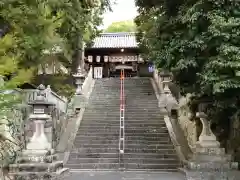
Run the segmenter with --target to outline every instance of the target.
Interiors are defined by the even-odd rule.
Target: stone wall
[[[235,161],[239,163],[240,163],[240,116],[240,111],[234,115],[231,120],[230,126],[229,137],[227,141],[227,146],[226,148],[228,153],[233,155]]]

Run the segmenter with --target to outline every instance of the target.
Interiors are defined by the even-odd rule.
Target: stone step
[[[92,131],[101,130],[112,131],[119,130],[120,128],[119,124],[117,127],[116,125],[112,126],[111,124],[106,124],[108,125],[96,126],[80,126],[79,131],[89,131],[87,130]],[[151,126],[140,127],[130,126],[131,127],[127,126],[125,128],[126,131],[139,131],[143,132],[144,131],[155,130],[155,129],[161,132],[166,132],[167,130],[166,126],[157,126],[159,127]]]
[[[101,124],[92,124],[88,125],[86,122],[84,125],[82,123],[80,127],[82,129],[87,129],[94,128],[92,129],[105,128],[114,128],[118,129],[120,128],[119,123],[117,124],[108,123],[104,124],[103,123]],[[126,126],[125,129],[140,129],[153,128],[166,129],[167,131],[167,128],[165,124],[165,123],[158,123],[154,124],[138,124],[131,126]]]
[[[152,122],[140,121],[142,122],[136,121],[138,122],[133,121],[129,121],[128,119],[127,123],[125,120],[125,127],[146,127],[150,126],[161,127],[166,127],[166,125],[164,121],[159,121],[161,122],[156,121]],[[84,119],[81,123],[81,126],[79,127],[88,126],[97,126],[101,127],[102,126],[107,126],[109,125],[114,126],[118,126],[119,128],[120,122],[121,121],[98,121],[90,120],[92,121]]]
[[[100,163],[119,163],[119,159],[118,157],[112,158],[72,158],[70,157],[67,163],[70,164],[75,164],[90,163],[97,163],[95,164]]]
[[[129,159],[140,159],[139,157],[141,157],[141,159],[162,159],[162,158],[167,159],[178,159],[177,155],[175,153],[171,154],[165,154],[147,153],[124,153],[124,158]],[[84,158],[119,158],[119,153],[80,153],[82,154],[71,152],[69,158],[73,159]]]
[[[78,164],[67,164],[66,166],[67,168],[76,169],[115,169],[120,168],[120,167],[119,163],[84,163],[80,164],[76,163]],[[129,163],[126,164],[124,164],[124,168],[129,169],[160,169],[165,170],[172,169],[176,169],[177,172],[178,164],[167,164],[163,163],[153,164]]]
[[[147,164],[143,163],[128,163],[124,164],[124,168],[127,169],[160,169],[165,170],[172,169],[176,169],[176,172],[178,167],[179,167],[179,163],[176,162],[176,164],[174,163],[175,164],[170,164],[163,162],[161,163],[157,163],[155,164],[151,163]]]
[[[140,109],[140,110],[133,111],[137,114],[133,114],[131,113],[132,111],[126,110],[125,111],[125,117],[134,118],[139,118],[143,117],[146,118],[150,116],[151,117],[157,119],[165,117],[158,112],[157,111],[153,112],[148,112]],[[84,115],[84,116],[88,117],[87,116],[91,117],[92,116],[94,117],[98,115],[99,118],[102,118],[108,116],[108,115],[112,117],[119,117],[120,113],[120,108],[116,109],[118,110],[113,110],[112,108],[112,112],[107,112],[106,110],[102,109],[92,109],[91,111],[92,111],[90,114],[90,109],[89,111],[88,109]],[[101,113],[98,112],[101,111]],[[148,114],[149,116],[146,115]]]
[[[105,144],[117,144],[119,143],[119,139],[113,139],[111,140],[103,138],[101,139],[88,139],[76,138],[74,142],[76,144],[100,144],[98,143]],[[145,140],[137,140],[135,141],[131,140],[127,140],[126,139],[125,144],[134,145],[134,144],[137,145],[139,144],[144,145],[161,144],[171,144],[170,138],[169,140],[157,140],[153,141]]]
[[[84,128],[80,127],[80,130],[79,128],[78,134],[83,134],[88,133],[86,134],[93,133],[119,133],[120,129],[120,127],[113,126],[115,127],[111,128],[113,127],[108,127],[104,128],[100,127],[98,129],[94,128]],[[125,132],[126,134],[130,133],[128,134],[134,133],[132,134],[137,134],[144,133],[142,134],[149,133],[168,133],[168,131],[165,127],[164,129],[160,128],[146,128],[136,129],[130,128],[132,129],[126,128],[125,127]]]
[[[160,159],[152,158],[153,159],[145,158],[123,158],[121,161],[121,162],[126,163],[150,164],[158,164],[162,163],[171,164],[178,164],[179,162],[179,160],[177,159],[172,159],[158,158]],[[90,163],[119,163],[119,159],[118,157],[112,158],[71,158],[70,156],[68,163],[69,164],[73,164]]]
[[[128,149],[143,149],[141,148],[150,149],[172,149],[174,148],[173,145],[169,144],[125,144],[125,148]],[[118,143],[114,143],[106,144],[108,143],[104,144],[105,143],[99,144],[92,144],[86,143],[86,144],[75,142],[74,144],[74,148],[107,148],[105,147],[110,148],[118,148]]]
[[[131,141],[145,140],[146,141],[166,141],[170,139],[169,135],[168,134],[165,136],[156,137],[154,136],[151,137],[147,136],[125,136],[125,140],[128,141],[128,140]],[[103,136],[97,135],[91,134],[93,135],[76,135],[76,139],[91,140],[104,140],[102,139],[111,140],[119,140],[119,134],[115,136]]]
[[[151,136],[158,137],[167,137],[169,136],[168,133],[156,133],[152,132],[148,133],[139,133],[125,132],[125,137],[132,136],[143,137],[141,136],[148,137],[153,137]],[[90,136],[88,135],[93,136],[93,135],[97,136],[100,136],[105,137],[114,136],[118,137],[119,135],[119,134],[117,131],[116,133],[112,132],[113,133],[109,132],[81,132],[81,131],[77,133],[77,137],[79,135],[83,135]]]
[[[104,97],[108,98],[112,98],[114,96],[118,96],[118,98],[121,94],[120,88],[117,87],[113,88],[107,88],[101,89],[102,87],[101,88],[100,86],[99,91],[94,91],[90,94],[93,95],[89,98],[104,98]],[[144,95],[143,99],[144,98],[148,98],[146,97],[152,98],[156,98],[155,93],[154,91],[150,89],[142,90],[136,90],[136,88],[133,88],[129,90],[125,89],[124,94],[124,96],[128,96],[129,98],[140,97],[142,95]],[[155,100],[156,102],[156,99]]]
[[[137,79],[126,78],[125,83],[125,152],[123,158],[124,160],[122,166],[128,170],[161,171],[175,171],[179,166],[178,159],[174,147],[171,142],[164,120],[164,116],[160,112],[158,106],[158,102],[154,92],[149,78],[135,78]],[[121,166],[118,161],[119,157],[119,147],[120,101],[120,82],[119,78],[114,78],[110,79],[102,79],[96,80],[94,88],[90,98],[89,105],[86,110],[78,132],[74,142],[74,146],[70,155],[68,165],[71,168],[86,170],[87,169],[98,170],[117,169]]]
[[[95,117],[95,119],[92,115],[92,117],[85,117],[87,116],[83,117],[83,121],[82,123],[86,124],[85,125],[89,123],[89,125],[94,123],[95,122],[97,123],[95,124],[102,123],[108,124],[112,123],[112,125],[118,125],[120,122],[120,117],[103,117],[99,118]],[[124,121],[126,125],[143,124],[143,125],[152,124],[156,123],[155,124],[159,123],[164,126],[166,126],[164,121],[160,119],[147,118],[141,117],[143,118],[133,118],[125,117]]]
[[[91,153],[89,154],[96,153],[119,153],[119,149],[117,148],[110,148],[107,147],[103,148],[74,148],[72,151],[72,152],[77,153]],[[125,148],[125,153],[159,153],[172,154],[176,153],[174,149],[155,149],[145,148],[139,149],[129,148]]]
[[[67,168],[74,169],[89,169],[93,170],[98,169],[116,169],[120,168],[119,163],[86,163],[78,164],[80,163],[72,164],[68,164],[67,162],[66,166]]]
[[[60,167],[61,169],[63,164],[62,161],[54,161],[50,167],[49,163],[45,162],[37,163],[39,162],[24,163],[10,164],[9,167],[12,172],[28,172],[34,170],[32,169],[36,169],[40,172],[44,172],[48,171],[49,168],[50,172],[52,170],[53,172]]]
[[[87,117],[83,117],[83,122],[81,122],[81,125],[90,125],[95,124],[93,125],[100,124],[109,124],[109,123],[113,125],[119,125],[120,121],[119,119],[121,118],[115,120],[113,119],[114,120],[102,119],[97,118],[95,119],[90,119],[90,118],[88,119]],[[159,125],[162,124],[162,126],[166,126],[164,121],[162,120],[158,120],[150,119],[152,120],[147,120],[143,118],[143,119],[130,120],[128,119],[126,120],[125,118],[125,126],[127,127],[129,125],[135,126],[137,124],[143,124],[141,125],[150,124],[158,124],[159,122]]]
[[[142,113],[140,113],[136,116],[129,114],[125,113],[125,121],[129,121],[140,120],[144,121],[145,123],[158,121],[162,122],[160,121],[164,122],[164,121],[161,116],[160,116],[157,114],[152,114],[148,116]],[[101,114],[101,116],[96,113],[89,114],[87,115],[85,114],[83,118],[86,119],[92,120],[96,119],[101,120],[105,120],[105,119],[110,121],[118,121],[120,117],[120,113],[119,112],[114,114]]]
[[[159,109],[155,108],[158,107],[158,104],[149,104],[147,105],[143,103],[144,104],[127,104],[126,102],[125,111],[127,111],[134,112],[135,110],[138,111],[142,110],[147,112],[154,113],[160,113]],[[85,110],[93,110],[95,111],[101,109],[107,111],[105,112],[109,112],[109,108],[111,108],[111,110],[118,110],[120,109],[120,103],[118,102],[116,102],[116,105],[104,104],[106,103],[98,102],[90,102],[89,104],[90,106]],[[146,106],[152,107],[152,109],[146,109]],[[112,111],[114,112],[116,111]]]

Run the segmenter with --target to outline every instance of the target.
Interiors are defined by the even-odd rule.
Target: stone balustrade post
[[[207,121],[207,115],[203,112],[198,112],[196,115],[200,120],[202,124],[202,131],[199,137],[199,141],[197,143],[198,146],[201,147],[211,147],[218,148],[220,147],[220,143],[217,141],[216,137],[213,133],[211,129],[211,123],[208,119]]]

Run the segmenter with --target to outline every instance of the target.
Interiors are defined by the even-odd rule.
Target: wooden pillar
[[[106,77],[110,78],[108,77],[110,77],[109,68],[109,62],[108,64],[109,60],[109,56],[104,56],[104,69],[105,67],[104,72],[106,73],[104,73]]]

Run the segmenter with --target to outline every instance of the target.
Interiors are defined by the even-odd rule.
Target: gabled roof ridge
[[[136,39],[135,32],[118,32],[114,33],[101,33],[94,39],[94,43],[92,47],[90,48],[136,48],[138,47]]]

